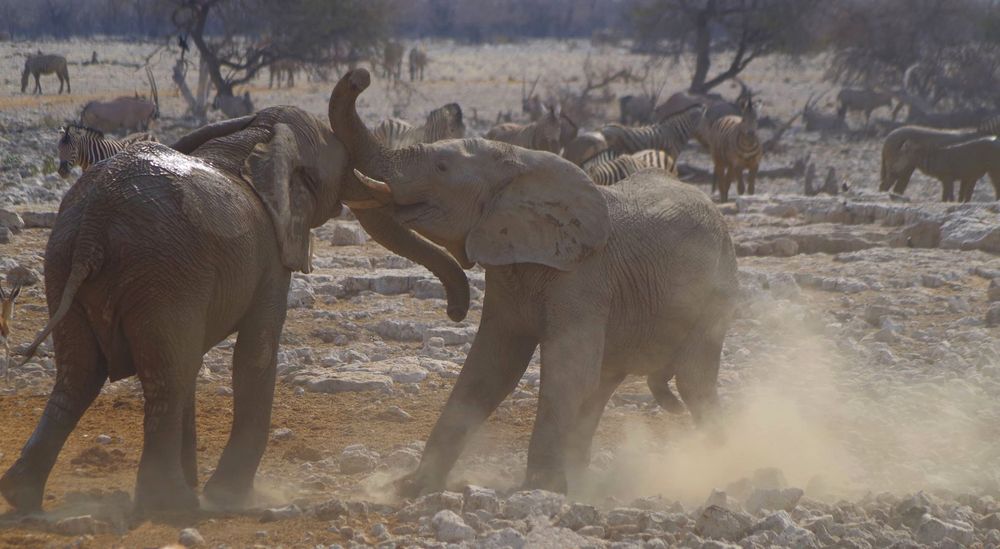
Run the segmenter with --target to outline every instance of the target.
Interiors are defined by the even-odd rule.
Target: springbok
[[[20,292],[21,284],[15,284],[9,293],[5,292],[0,283],[0,342],[4,346],[5,356],[3,366],[0,371],[5,379],[9,381],[10,344],[11,322],[13,318],[14,308],[14,303]]]

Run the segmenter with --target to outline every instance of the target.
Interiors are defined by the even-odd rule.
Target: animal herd
[[[717,381],[722,346],[735,309],[738,286],[733,242],[721,213],[707,194],[677,179],[677,160],[692,137],[709,149],[720,202],[726,202],[733,182],[738,194],[753,194],[764,149],[758,131],[757,103],[746,85],[734,103],[717,96],[679,92],[651,110],[655,119],[644,125],[610,123],[585,131],[556,105],[533,101],[531,122],[497,124],[481,138],[467,138],[463,110],[454,102],[433,110],[420,126],[392,117],[369,129],[357,113],[357,100],[372,82],[367,69],[349,70],[334,87],[325,119],[286,105],[200,127],[167,147],[145,133],[116,140],[104,136],[98,124],[67,125],[59,142],[60,174],[79,163],[85,172],[65,195],[45,253],[46,297],[52,306],[50,320],[23,355],[26,362],[51,334],[59,374],[35,431],[0,482],[0,493],[19,512],[40,510],[46,481],[66,438],[107,381],[138,375],[145,400],[144,438],[135,491],[135,507],[141,514],[199,507],[194,380],[205,353],[223,339],[238,333],[233,355],[234,412],[231,436],[202,493],[216,506],[238,508],[252,501],[255,475],[267,442],[279,344],[292,272],[311,272],[310,231],[348,207],[376,243],[429,269],[444,285],[449,319],[464,320],[471,304],[467,269],[479,264],[487,273],[480,326],[454,388],[429,437],[418,468],[396,485],[407,497],[441,490],[469,439],[515,387],[537,349],[542,357],[539,403],[527,457],[526,487],[564,491],[589,462],[591,441],[606,404],[626,375],[645,375],[656,400],[675,412],[682,408],[668,385],[673,379],[684,406],[703,430],[719,428]],[[944,200],[970,200],[976,180],[989,173],[1000,199],[1000,149],[995,136],[1000,120],[987,119],[974,132],[904,126],[890,133],[884,143],[880,189],[903,193],[915,169],[942,180]],[[1,295],[0,333],[6,350],[16,289]],[[403,49],[386,47],[385,79],[400,79]],[[843,94],[843,102],[869,116],[882,99]],[[410,51],[411,78],[422,78],[421,57]],[[275,67],[279,87],[288,67]]]

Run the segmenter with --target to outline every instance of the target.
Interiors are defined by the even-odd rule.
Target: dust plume
[[[926,488],[978,493],[997,486],[1000,458],[996,421],[1000,408],[978,381],[962,379],[976,371],[957,372],[935,364],[926,369],[910,358],[882,363],[876,357],[887,350],[886,345],[848,342],[843,327],[820,322],[806,306],[794,302],[755,303],[755,321],[738,320],[729,334],[720,379],[725,435],[722,441],[710,439],[690,426],[690,420],[668,421],[661,417],[626,416],[623,438],[606,469],[591,472],[577,495],[590,500],[609,495],[624,499],[659,494],[686,504],[701,505],[713,489],[723,489],[763,468],[779,468],[789,485],[806,489],[806,495],[817,499],[856,498],[870,492],[906,493]]]

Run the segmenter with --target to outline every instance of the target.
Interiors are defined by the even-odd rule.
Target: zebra
[[[503,142],[530,149],[546,151],[559,154],[561,150],[560,140],[562,133],[562,126],[558,107],[548,106],[544,115],[536,121],[528,124],[506,123],[495,126],[486,133],[485,138],[491,140]]]
[[[461,107],[456,103],[450,103],[429,113],[424,125],[416,127],[409,123],[397,118],[391,118],[384,120],[374,128],[373,133],[382,144],[391,149],[397,149],[420,143],[429,143],[446,139],[458,139],[465,136],[465,128]]]
[[[67,62],[65,57],[57,55],[41,54],[33,56],[29,56],[25,62],[21,80],[21,92],[25,94],[30,75],[34,77],[35,85],[34,93],[41,95],[42,91],[39,79],[39,75],[50,74],[56,74],[60,82],[60,88],[58,93],[62,94],[64,82],[67,94],[71,93],[70,82],[67,66]]]
[[[676,176],[676,164],[674,159],[661,150],[649,149],[632,154],[612,157],[612,151],[604,151],[586,163],[583,169],[597,185],[609,185],[619,182],[641,169],[654,168],[662,169]]]
[[[683,147],[688,141],[704,115],[705,107],[699,104],[695,104],[665,119],[658,124],[636,127],[627,127],[620,124],[612,123],[605,126],[601,131],[607,141],[609,149],[619,155],[630,154],[646,149],[658,149],[663,150],[672,158],[676,159]]]
[[[978,133],[985,135],[989,135],[1000,136],[1000,114],[987,118],[980,123],[977,129]]]
[[[427,53],[418,47],[414,47],[410,50],[408,58],[410,81],[415,81],[418,75],[420,81],[424,81],[424,71],[428,61]]]
[[[729,189],[735,175],[738,181],[737,191],[740,195],[744,194],[743,170],[748,170],[748,184],[746,190],[752,196],[755,192],[755,181],[763,151],[762,145],[757,133],[757,118],[751,96],[740,101],[741,115],[726,115],[712,123],[705,135],[714,164],[713,191],[718,187],[721,202],[727,202]]]
[[[148,141],[157,141],[151,133],[145,132],[132,134],[122,139],[109,139],[104,136],[103,132],[89,127],[78,125],[67,125],[64,129],[58,144],[59,165],[58,170],[59,175],[64,178],[69,177],[72,167],[78,163],[84,171],[91,166],[113,156],[135,142]]]

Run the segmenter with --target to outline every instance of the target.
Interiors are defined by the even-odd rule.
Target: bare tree
[[[189,37],[201,55],[212,83],[220,96],[233,96],[233,87],[248,83],[264,68],[276,60],[288,59],[307,64],[326,64],[334,62],[345,44],[354,49],[371,48],[388,33],[388,14],[383,0],[369,0],[361,2],[330,2],[323,0],[288,0],[280,2],[265,0],[168,0],[174,7],[171,20],[180,33]]]
[[[860,85],[891,90],[914,110],[925,113],[932,109],[974,109],[986,107],[1000,108],[1000,100],[995,91],[1000,85],[1000,35],[997,31],[1000,24],[1000,4],[993,0],[885,0],[877,2],[866,0],[842,0],[824,5],[822,40],[835,50],[827,74],[828,79],[844,85]]]
[[[638,3],[633,13],[634,25],[639,38],[638,47],[642,50],[656,54],[677,56],[691,51],[696,58],[689,91],[696,93],[705,93],[722,83],[739,75],[753,60],[772,52],[786,50],[796,51],[805,47],[808,42],[804,21],[815,9],[820,0],[647,0]],[[712,54],[723,50],[729,55],[729,64],[712,74]]]

